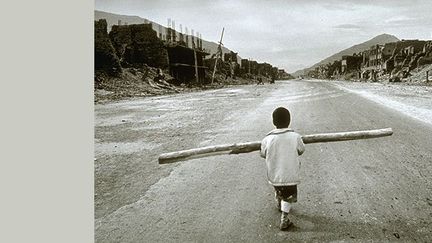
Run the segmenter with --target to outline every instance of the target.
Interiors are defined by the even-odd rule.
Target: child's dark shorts
[[[293,185],[291,186],[274,186],[277,198],[280,200],[284,200],[284,201],[292,203],[297,202],[297,185]]]

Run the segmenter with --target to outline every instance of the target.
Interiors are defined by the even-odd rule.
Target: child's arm
[[[297,139],[298,142],[297,147],[298,155],[302,155],[303,154],[305,150],[305,146],[302,139],[300,135],[299,135]]]

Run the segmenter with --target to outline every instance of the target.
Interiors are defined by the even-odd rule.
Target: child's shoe
[[[282,230],[286,230],[294,224],[289,220],[288,215],[288,213],[282,212],[281,216],[280,229]]]

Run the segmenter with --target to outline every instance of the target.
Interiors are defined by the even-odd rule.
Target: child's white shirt
[[[300,179],[299,175],[300,165],[298,158],[304,151],[305,147],[300,134],[297,133],[287,128],[283,129],[276,129],[270,132],[261,142],[261,157],[266,158],[267,174],[269,183],[275,186],[281,186],[296,185],[300,183]]]

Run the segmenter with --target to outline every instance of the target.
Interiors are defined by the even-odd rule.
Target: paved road
[[[326,82],[291,81],[262,86],[244,86],[219,90],[135,100],[96,106],[95,215],[95,238],[97,242],[208,242],[262,242],[381,241],[409,241],[432,242],[432,126]],[[286,233],[278,230],[279,214],[274,205],[272,188],[266,181],[264,161],[255,153],[204,158],[163,166],[157,166],[157,153],[213,144],[260,140],[271,128],[271,111],[278,106],[286,106],[292,111],[292,127],[301,134],[392,127],[395,133],[392,137],[345,142],[307,145],[305,154],[301,158],[302,168],[298,202],[294,207],[291,217],[296,227]]]

